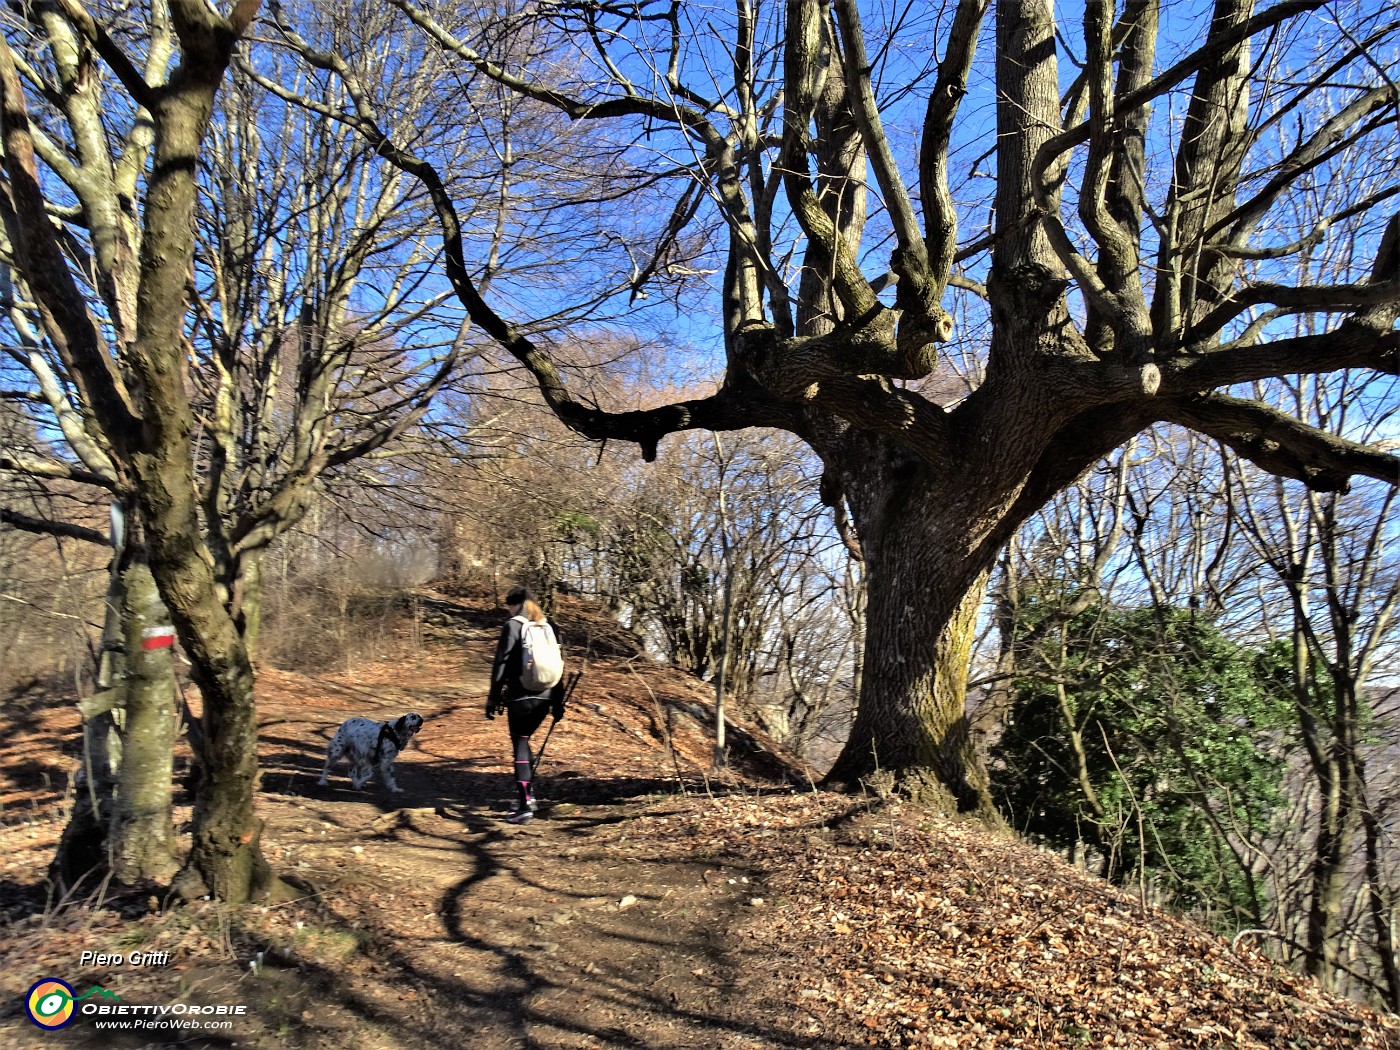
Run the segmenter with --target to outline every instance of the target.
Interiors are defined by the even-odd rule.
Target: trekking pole
[[[559,719],[555,718],[552,722],[544,740],[531,766],[532,777],[541,762],[547,746]],[[561,708],[567,704],[582,675],[582,671],[576,671],[568,681],[561,702]]]

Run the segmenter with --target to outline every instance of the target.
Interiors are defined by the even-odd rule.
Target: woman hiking
[[[536,806],[532,790],[533,766],[530,738],[551,710],[556,721],[563,717],[563,671],[559,645],[543,611],[528,588],[518,585],[506,594],[505,605],[510,615],[502,629],[492,670],[486,713],[489,720],[502,710],[506,712],[513,751],[518,798],[516,809],[505,819],[512,824],[524,824],[532,821]]]

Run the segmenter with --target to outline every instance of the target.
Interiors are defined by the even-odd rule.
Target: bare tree
[[[436,269],[435,250],[413,234],[425,201],[415,183],[374,160],[372,149],[306,110],[282,108],[255,83],[278,73],[275,56],[251,58],[217,107],[236,41],[258,8],[249,0],[226,19],[197,4],[156,5],[147,21],[123,6],[90,15],[73,4],[28,8],[29,21],[12,25],[4,50],[7,259],[15,276],[8,320],[16,336],[11,356],[29,372],[23,399],[66,444],[64,453],[0,463],[23,474],[95,486],[125,509],[123,546],[148,561],[203,695],[193,845],[176,889],[241,901],[270,884],[252,803],[257,751],[249,648],[257,634],[262,555],[330,488],[363,483],[377,457],[392,456],[470,351],[461,320],[422,284]],[[163,768],[119,792],[117,810],[152,799],[170,788],[168,745]],[[437,124],[427,107],[447,99],[424,91],[406,107],[407,119]],[[119,558],[128,626],[135,608],[125,558]],[[128,640],[128,678],[151,657]],[[145,45],[145,69],[137,70],[123,49]]]
[[[261,562],[270,544],[302,518],[311,502],[336,491],[364,486],[375,462],[419,451],[405,441],[427,405],[475,351],[459,314],[425,283],[438,261],[416,232],[431,214],[415,181],[380,163],[357,136],[312,110],[286,104],[257,83],[290,80],[273,54],[243,61],[217,109],[207,151],[208,205],[202,209],[196,273],[197,348],[191,375],[196,390],[203,510],[217,575],[230,594],[230,608],[250,649],[255,649],[261,617]],[[437,124],[437,109],[451,101],[404,84],[400,93],[406,126]],[[459,152],[450,161],[466,173],[472,159]]]
[[[1048,1],[999,3],[993,14],[995,56],[972,78],[987,0],[868,26],[855,0],[794,0],[779,11],[744,1],[729,9],[568,2],[506,10],[496,35],[476,34],[449,10],[390,0],[449,56],[568,118],[645,144],[658,178],[684,171],[704,190],[704,214],[716,216],[722,284],[714,311],[726,350],[726,372],[711,394],[641,411],[606,411],[573,395],[546,343],[525,333],[485,300],[462,254],[453,202],[429,154],[400,139],[378,118],[378,101],[339,56],[301,44],[310,63],[341,76],[354,103],[343,117],[433,194],[448,253],[447,275],[474,321],[529,368],[558,417],[586,436],[635,441],[649,460],[663,436],[687,428],[783,427],[804,438],[822,458],[826,499],[848,509],[867,562],[869,597],[861,704],[849,739],[828,780],[850,786],[883,766],[909,795],[933,799],[946,789],[959,809],[991,813],[965,710],[967,662],[985,583],[1002,547],[1037,509],[1095,462],[1155,422],[1169,421],[1219,439],[1241,456],[1319,490],[1343,489],[1355,474],[1396,481],[1398,459],[1230,390],[1266,377],[1354,368],[1396,372],[1400,297],[1400,223],[1382,210],[1396,192],[1394,22],[1384,11],[1293,0],[1256,13],[1250,0],[1218,0],[1206,26],[1181,25],[1154,0],[1085,4],[1081,17],[1057,16]],[[985,354],[965,398],[945,405],[927,384],[955,327],[945,300],[960,288],[980,297]],[[1295,278],[1289,261],[1338,237],[1365,244],[1368,257],[1330,284]],[[1347,199],[1304,228],[1286,203],[1345,167]],[[546,26],[567,58],[521,65],[503,52],[498,40]],[[655,260],[694,216],[687,203],[658,218]],[[984,167],[987,109],[963,101],[983,89],[995,113],[995,153]],[[1280,334],[1274,321],[1295,314],[1318,319],[1308,335]],[[1066,46],[1083,69],[1062,98],[1059,63]],[[992,197],[976,195],[959,174],[991,174]],[[960,223],[989,205],[993,219],[960,237]],[[917,143],[898,137],[904,123],[919,120]],[[878,190],[879,209],[869,215],[867,175]]]
[[[265,873],[251,801],[255,735],[251,699],[251,669],[219,594],[199,528],[185,361],[186,288],[192,264],[197,156],[233,47],[257,10],[256,0],[242,0],[227,18],[202,5],[178,0],[155,7],[147,24],[102,22],[75,3],[27,7],[24,22],[8,24],[0,52],[5,185],[0,210],[19,281],[11,315],[42,396],[81,465],[61,464],[71,478],[98,483],[141,513],[130,517],[204,692],[212,790],[201,793],[190,871],[221,896],[241,900]],[[132,44],[146,47],[143,67],[126,54]],[[38,122],[29,117],[31,105],[46,111]],[[53,356],[41,360],[40,337]],[[120,22],[124,11],[102,12]]]
[[[1286,930],[1296,915],[1302,928],[1300,952],[1306,970],[1330,987],[1352,989],[1368,983],[1392,1009],[1400,1008],[1400,972],[1396,968],[1392,825],[1395,794],[1382,747],[1378,762],[1368,762],[1377,734],[1381,744],[1393,746],[1393,724],[1378,720],[1381,691],[1369,683],[1397,666],[1396,612],[1400,607],[1400,567],[1393,513],[1396,489],[1369,484],[1349,495],[1309,492],[1240,468],[1229,477],[1242,531],[1274,577],[1265,595],[1270,611],[1259,622],[1272,626],[1292,660],[1287,682],[1294,698],[1309,803],[1289,842],[1300,861],[1297,886],[1291,885],[1282,864],[1280,906]],[[1286,403],[1300,414],[1366,432],[1372,424],[1364,407],[1376,394],[1375,383],[1344,375],[1259,392]]]

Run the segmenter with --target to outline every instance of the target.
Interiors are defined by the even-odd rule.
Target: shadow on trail
[[[394,776],[402,791],[393,794],[381,785],[377,772],[363,790],[351,788],[345,759],[334,765],[326,787],[318,784],[324,761],[324,745],[312,749],[297,735],[262,730],[261,790],[270,794],[327,801],[358,803],[373,806],[383,813],[405,808],[508,807],[515,798],[514,780],[509,771],[510,758],[504,739],[474,755],[460,756],[432,739],[417,739],[394,766]],[[712,781],[699,772],[652,776],[634,775],[600,776],[573,769],[568,758],[547,753],[535,778],[535,791],[542,804],[607,805],[656,795],[703,794],[721,796],[743,790]],[[336,726],[323,725],[317,736],[328,742]]]
[[[323,759],[295,737],[264,733],[263,792],[294,798],[363,842],[391,843],[403,866],[421,864],[420,887],[431,888],[432,909],[443,925],[420,939],[381,938],[373,945],[374,958],[423,1003],[426,1015],[405,1020],[401,1009],[360,992],[350,979],[324,968],[302,969],[324,998],[368,1023],[409,1030],[427,1045],[445,1045],[445,1030],[472,1047],[643,1047],[654,1048],[787,1047],[824,1048],[838,1045],[775,1024],[771,1004],[746,998],[734,977],[746,971],[748,950],[736,931],[744,915],[735,889],[722,901],[706,878],[719,864],[710,856],[676,862],[614,851],[602,841],[608,830],[635,817],[630,801],[658,796],[752,794],[755,789],[708,784],[704,775],[604,777],[580,773],[567,753],[541,771],[537,789],[542,801],[537,821],[521,829],[502,822],[515,796],[503,740],[426,738],[394,768],[403,793],[389,793],[374,780],[363,792],[351,789],[342,765],[324,788],[316,783]],[[632,908],[617,906],[630,893],[639,900]]]
[[[700,982],[696,974],[741,974],[747,955],[732,936],[733,915],[699,906],[685,919],[660,914],[664,901],[656,883],[630,911],[597,904],[605,887],[615,901],[619,888],[581,879],[581,873],[620,859],[585,847],[602,828],[628,818],[603,808],[550,820],[548,835],[495,824],[482,829],[478,821],[463,822],[464,831],[434,836],[407,824],[383,833],[436,839],[443,848],[454,848],[461,863],[461,876],[440,895],[438,910],[447,931],[439,950],[462,968],[449,974],[420,943],[389,940],[375,944],[374,957],[431,1008],[423,1020],[410,1019],[359,994],[330,969],[316,968],[313,976],[324,996],[369,1022],[410,1030],[427,1045],[443,1045],[444,1031],[456,1032],[459,1044],[482,1048],[588,1046],[714,1049],[727,1046],[827,1048],[837,1044],[790,1031],[763,1017],[767,1003],[748,1000],[731,980]],[[711,862],[648,862],[648,869],[664,884],[700,883]],[[543,914],[521,910],[520,902],[571,916],[567,936]],[[561,864],[557,838],[585,845],[569,863]],[[567,953],[553,939],[569,942]]]

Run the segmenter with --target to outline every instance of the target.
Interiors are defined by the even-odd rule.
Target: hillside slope
[[[522,829],[501,822],[511,798],[505,725],[482,717],[485,679],[501,614],[482,603],[426,594],[415,603],[414,639],[392,658],[321,678],[264,669],[260,678],[265,848],[276,869],[299,888],[291,899],[237,909],[206,901],[166,910],[150,891],[94,892],[61,904],[46,901],[41,877],[61,825],[55,815],[77,728],[69,703],[6,706],[0,844],[4,852],[0,1044],[22,1046],[207,1046],[336,1048],[563,1047],[731,1048],[888,1046],[1400,1047],[1397,1021],[1332,997],[1259,957],[1138,902],[1043,853],[971,824],[948,822],[898,804],[821,793],[761,735],[745,736],[732,777],[709,777],[708,691],[636,654],[625,635],[584,605],[561,607],[558,619],[586,673],[568,717],[556,728],[541,768],[542,819]],[[58,1033],[42,1034],[19,1011],[25,990],[45,975],[116,992],[125,1003],[236,1003],[248,1009],[229,1032],[101,1033],[84,1020]],[[395,717],[413,709],[427,718],[418,746],[399,759],[403,795],[351,790],[342,772],[317,787],[326,740],[345,716]],[[170,953],[165,966],[82,965],[82,951]]]

